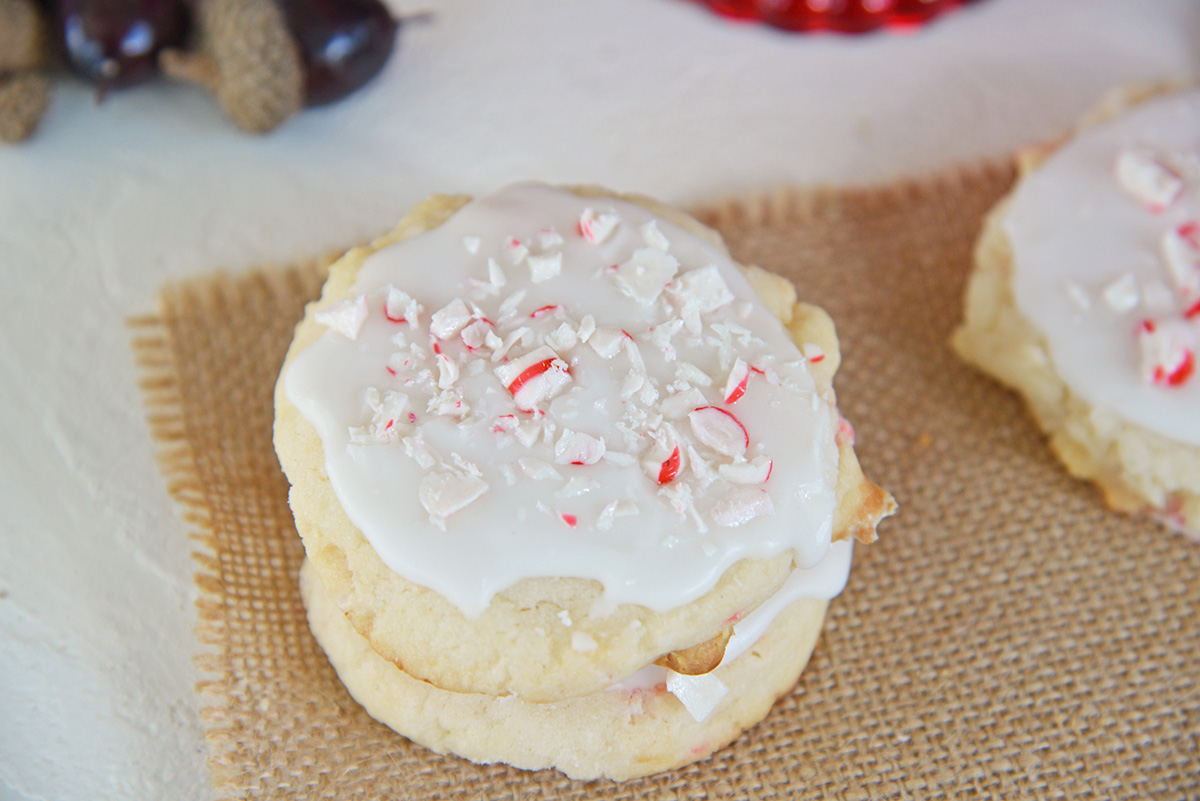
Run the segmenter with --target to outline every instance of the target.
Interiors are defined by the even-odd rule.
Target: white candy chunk
[[[394,287],[389,286],[385,303],[385,317],[394,322],[407,322],[415,328],[419,324],[419,317],[425,308],[406,293]]]
[[[483,479],[475,475],[446,471],[429,472],[419,484],[418,495],[420,502],[433,519],[442,521],[464,508],[487,491],[488,485]]]
[[[663,251],[668,251],[670,245],[669,241],[663,233],[658,229],[656,220],[651,220],[640,227],[639,230],[642,236],[644,243],[649,247]]]
[[[738,527],[758,517],[772,515],[775,510],[770,496],[763,490],[745,486],[737,486],[725,494],[711,509],[712,520],[718,525],[725,527]]]
[[[428,410],[435,414],[460,419],[466,416],[470,410],[469,404],[463,400],[460,391],[444,387],[441,392],[431,398],[427,405]]]
[[[501,266],[494,258],[488,258],[488,265],[489,282],[496,287],[503,287],[506,283],[506,277]]]
[[[316,313],[313,317],[315,321],[351,340],[356,340],[357,336],[369,313],[368,304],[365,295],[361,295],[355,298],[339,300],[324,310]]]
[[[549,256],[529,256],[526,260],[530,270],[531,280],[534,284],[544,282],[560,275],[562,270],[562,253],[555,253]]]
[[[529,252],[528,247],[519,240],[511,236],[504,246],[512,265],[519,265],[527,256]]]
[[[478,253],[481,243],[481,238],[477,236],[464,236],[462,242],[465,250],[469,253],[474,255]]]
[[[489,327],[489,329],[485,336],[484,344],[490,349],[497,352],[504,347],[504,340]]]
[[[1195,355],[1200,334],[1181,318],[1162,322],[1144,320],[1138,332],[1138,340],[1141,352],[1143,377],[1147,382],[1164,386],[1180,386],[1192,379],[1195,368]]]
[[[503,322],[515,315],[517,306],[523,301],[526,294],[526,290],[522,289],[515,292],[503,301],[499,308],[499,320]]]
[[[635,462],[635,458],[630,454],[606,449],[602,455],[604,460],[618,467],[626,467],[631,465]]]
[[[596,327],[594,317],[590,314],[586,314],[581,321],[577,330],[577,336],[579,340],[586,343],[595,331]]]
[[[679,267],[679,261],[673,256],[663,251],[652,248],[641,248],[634,251],[630,259],[617,266],[614,276],[618,287],[624,294],[644,306],[648,306],[658,298],[674,277]]]
[[[708,718],[729,691],[728,687],[718,678],[711,673],[696,675],[684,675],[668,670],[667,688],[682,704],[696,722],[702,722]]]
[[[765,457],[758,457],[753,460],[718,465],[717,471],[720,477],[732,483],[748,485],[765,483],[771,474],[773,466],[773,461]]]
[[[498,365],[495,369],[496,375],[512,395],[517,408],[523,411],[533,411],[541,403],[558,395],[571,381],[568,365],[550,348],[543,345],[509,362]]]
[[[704,406],[689,413],[688,418],[692,430],[698,441],[721,454],[730,457],[742,456],[749,444],[749,438],[745,428],[734,415],[718,407]]]
[[[578,222],[578,230],[581,236],[591,244],[599,244],[609,237],[620,221],[620,217],[612,210],[597,210],[589,207],[584,209]]]
[[[438,354],[437,364],[439,373],[438,382],[438,388],[445,389],[452,387],[457,381],[459,377],[459,368],[457,363],[449,358],[444,354]]]
[[[707,404],[703,394],[697,389],[693,387],[688,388],[667,396],[661,403],[659,408],[664,417],[668,419],[680,419],[697,409]]]
[[[1103,288],[1102,295],[1107,305],[1114,311],[1121,313],[1129,311],[1138,305],[1140,298],[1136,280],[1132,274],[1127,273],[1111,282]]]
[[[750,374],[749,365],[738,356],[734,362],[724,388],[723,393],[724,403],[729,404],[734,403],[744,395],[748,385]]]
[[[585,653],[594,651],[598,648],[598,644],[592,636],[584,632],[574,631],[571,638],[571,645],[573,650]]]
[[[1091,307],[1091,300],[1086,290],[1076,282],[1072,281],[1065,282],[1064,288],[1067,294],[1070,299],[1080,311],[1088,311]]]
[[[1183,191],[1184,181],[1175,171],[1170,168],[1154,153],[1148,150],[1131,148],[1122,151],[1118,156],[1115,169],[1117,182],[1131,197],[1153,211],[1162,211],[1173,203]]]
[[[559,464],[592,465],[599,461],[604,455],[606,448],[604,440],[596,438],[584,433],[564,429],[562,434],[554,446],[554,461]]]
[[[533,480],[561,480],[561,476],[555,468],[549,463],[534,457],[521,457],[517,459],[518,466],[523,474],[527,477]]]
[[[538,241],[539,247],[543,250],[547,250],[556,247],[561,246],[565,241],[561,234],[554,228],[548,228],[539,232],[538,237]]]
[[[505,414],[497,417],[493,425],[493,432],[498,433],[510,433],[518,428],[519,422],[518,418],[514,415],[510,414]]]
[[[546,335],[545,344],[558,352],[565,352],[574,348],[578,341],[576,330],[569,323],[563,322],[557,329]]]
[[[695,365],[689,362],[678,362],[675,374],[677,379],[691,385],[708,386],[713,383],[712,377]]]
[[[1200,295],[1200,223],[1193,221],[1168,230],[1163,239],[1162,246],[1163,255],[1170,275],[1174,284],[1185,297],[1192,297]]]
[[[461,298],[457,298],[431,315],[430,331],[433,336],[440,340],[445,340],[455,335],[472,320],[472,315],[470,310]]]
[[[624,332],[618,329],[606,328],[595,328],[588,340],[588,343],[598,355],[607,360],[616,356],[622,348],[623,340],[627,338]]]
[[[476,350],[488,344],[489,340],[489,336],[492,332],[492,326],[484,320],[476,320],[463,328],[460,334],[464,344],[469,350]]]
[[[689,331],[694,334],[699,334],[701,330],[700,315],[713,311],[733,301],[734,297],[716,265],[712,264],[705,267],[684,272],[667,290],[679,308],[679,313]]]

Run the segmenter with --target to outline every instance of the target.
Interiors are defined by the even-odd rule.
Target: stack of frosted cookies
[[[1112,508],[1151,512],[1171,527],[1200,538],[1200,326],[1200,91],[1172,92],[1127,89],[1110,96],[1066,141],[1024,153],[1019,183],[989,216],[976,250],[976,266],[967,291],[965,320],[952,342],[962,357],[1021,393],[1060,459],[1074,475],[1097,482]]]
[[[863,477],[853,450],[853,431],[838,413],[832,382],[840,357],[833,324],[820,308],[797,302],[794,287],[775,275],[735,264],[716,235],[681,213],[642,198],[521,183],[484,198],[436,196],[416,207],[391,234],[340,259],[297,330],[276,390],[275,446],[292,487],[289,501],[308,557],[299,578],[311,628],[350,693],[374,717],[419,744],[479,762],[561,770],[573,778],[630,779],[703,758],[757,722],[795,684],[817,641],[828,603],[847,583],[853,540],[872,542],[878,522],[896,508],[890,496]]]

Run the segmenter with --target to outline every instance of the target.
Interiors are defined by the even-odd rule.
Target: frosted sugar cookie
[[[313,626],[353,693],[384,720],[420,742],[475,758],[539,766],[550,756],[521,759],[500,749],[472,748],[468,732],[432,738],[429,725],[388,711],[416,686],[430,711],[458,693],[509,709],[596,699],[655,663],[669,676],[666,706],[701,722],[729,707],[720,736],[701,738],[716,748],[770,706],[739,701],[714,672],[736,639],[736,624],[779,595],[798,570],[845,571],[826,555],[836,540],[873,540],[877,522],[895,508],[890,497],[863,477],[853,453],[851,428],[838,416],[831,382],[840,356],[831,321],[820,309],[796,302],[791,284],[758,269],[737,267],[714,234],[684,215],[646,200],[522,183],[485,198],[434,197],[413,211],[392,234],[341,259],[299,327],[276,391],[276,448],[292,486],[290,501],[312,568],[305,597],[319,606],[324,592],[351,627]],[[364,648],[397,684],[383,700],[348,667]],[[576,763],[578,775],[637,775],[615,756],[611,763]],[[771,675],[799,674],[812,643],[771,667]],[[818,630],[827,594],[809,592],[804,618]],[[767,682],[757,698],[785,691],[784,683]],[[658,759],[645,772],[671,766]]]
[[[1200,528],[1200,376],[1195,373],[1200,340],[1200,92],[1190,91],[1140,97],[1127,92],[1109,101],[1071,137],[1049,151],[1027,154],[1016,189],[989,215],[977,246],[963,324],[952,341],[962,357],[1022,393],[1061,460],[1074,475],[1096,481],[1112,507],[1123,510],[1151,509],[1167,523],[1195,534]]]

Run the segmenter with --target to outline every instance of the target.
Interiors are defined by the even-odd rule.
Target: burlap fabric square
[[[837,386],[844,411],[857,427],[865,472],[895,494],[902,511],[882,526],[879,543],[858,549],[849,589],[832,604],[823,638],[799,684],[763,722],[709,760],[666,774],[624,784],[573,782],[552,771],[530,773],[435,755],[374,722],[349,698],[309,633],[295,583],[302,553],[271,441],[273,383],[304,303],[318,295],[323,273],[320,263],[203,278],[165,287],[155,314],[134,322],[153,432],[161,444],[163,471],[195,530],[204,717],[217,795],[229,799],[471,798],[664,799],[1198,798],[1200,790],[1200,547],[1149,522],[1106,511],[1096,489],[1066,477],[1016,397],[954,359],[945,343],[960,314],[963,285],[981,216],[1013,180],[1008,164],[975,167],[879,188],[783,192],[701,208],[699,216],[722,231],[737,257],[781,272],[836,319],[846,355]]]

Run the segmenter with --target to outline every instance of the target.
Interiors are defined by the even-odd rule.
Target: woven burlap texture
[[[295,324],[323,281],[320,264],[211,276],[165,287],[156,313],[134,323],[153,433],[160,442],[164,475],[195,530],[204,718],[217,796],[229,799],[455,798],[686,799],[1197,798],[1200,785],[1200,547],[1149,522],[1109,512],[1095,489],[1065,476],[1015,396],[954,360],[945,342],[957,322],[972,243],[984,213],[1012,182],[1012,169],[1003,164],[978,166],[877,188],[786,191],[716,204],[697,215],[722,231],[737,257],[783,273],[837,320],[846,358],[837,383],[842,408],[858,429],[858,450],[866,473],[895,494],[902,511],[882,525],[878,543],[858,549],[849,588],[832,605],[823,637],[799,684],[762,723],[707,761],[640,781],[575,783],[552,771],[530,773],[435,755],[374,722],[348,697],[307,628],[295,583],[303,552],[287,506],[287,485],[271,448],[272,388]]]

